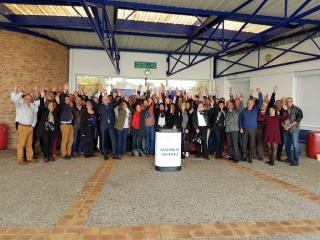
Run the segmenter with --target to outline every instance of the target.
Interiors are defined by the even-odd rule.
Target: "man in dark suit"
[[[199,141],[197,144],[197,151],[196,156],[199,157],[202,155],[205,159],[210,160],[208,151],[207,142],[207,131],[209,124],[209,120],[207,111],[204,109],[203,102],[199,102],[198,106],[197,111],[194,111],[192,117],[192,124],[194,128],[196,131]]]
[[[102,99],[102,104],[96,105],[95,107],[98,112],[99,112],[100,118],[100,126],[102,146],[102,151],[104,155],[104,159],[107,160],[108,158],[108,149],[109,141],[111,141],[113,159],[120,159],[120,158],[116,153],[116,139],[114,126],[115,122],[115,117],[114,108],[119,105],[122,101],[123,100],[122,96],[118,96],[120,97],[115,101],[112,101],[109,97],[108,95],[104,95]]]

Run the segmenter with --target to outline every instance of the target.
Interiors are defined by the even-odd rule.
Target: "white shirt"
[[[22,92],[18,93],[16,92],[12,92],[11,95],[11,100],[15,103],[16,109],[16,122],[26,125],[30,125],[33,127],[35,126],[37,122],[37,118],[38,106],[39,102],[38,101],[34,101],[36,102],[30,104],[29,106],[23,103],[22,96]]]
[[[129,117],[130,111],[127,107],[125,110],[126,110],[126,116],[123,128],[125,129],[129,128]]]
[[[158,124],[160,127],[164,127],[166,123],[164,115],[162,118],[160,114],[158,120]]]
[[[205,120],[204,115],[200,114],[200,113],[201,112],[197,111],[198,122],[198,126],[201,127],[206,127],[207,125]]]

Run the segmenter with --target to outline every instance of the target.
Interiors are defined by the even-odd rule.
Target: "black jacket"
[[[167,111],[167,115],[166,122],[167,128],[173,128],[175,125],[177,129],[182,129],[182,123],[183,119],[182,114],[180,109],[176,109],[174,113],[172,114],[171,115],[170,111],[171,110]]]
[[[82,138],[88,141],[93,141],[94,137],[92,129],[92,126],[90,120],[92,117],[93,116],[86,111],[85,110],[81,116],[80,130],[81,138]],[[95,113],[94,116],[96,117]]]
[[[224,128],[226,124],[226,109],[220,110],[220,108],[216,107],[212,108],[214,109],[212,118],[211,127],[214,128]],[[220,118],[218,120],[219,112],[221,112]]]
[[[43,136],[44,132],[49,130],[48,129],[46,126],[46,122],[48,122],[49,111],[48,109],[44,109],[42,113],[41,118],[38,124],[37,133],[38,136]],[[55,110],[52,112],[54,117],[54,136],[56,136],[59,134],[60,130],[60,126],[58,114],[56,110]]]
[[[99,114],[100,118],[100,129],[103,130],[107,128],[114,128],[115,121],[115,117],[114,108],[120,104],[122,103],[123,98],[120,98],[116,101],[111,102],[107,105],[103,104],[97,104],[92,101],[94,108]]]
[[[197,110],[193,112],[192,117],[192,126],[195,128],[193,129],[198,129],[199,125],[198,124],[198,117],[197,112],[198,112]],[[210,126],[209,121],[208,113],[205,109],[202,113],[204,116],[205,121],[207,125],[208,128],[209,124]]]
[[[76,105],[74,105],[72,109],[73,114],[74,118],[73,124],[74,128],[80,129],[78,128],[80,128],[82,115],[86,112],[85,106],[81,106],[81,107],[80,111]]]

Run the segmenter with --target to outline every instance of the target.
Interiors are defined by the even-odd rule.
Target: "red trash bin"
[[[3,123],[0,123],[0,150],[2,150],[7,148],[8,136],[8,125]]]
[[[320,154],[320,132],[313,132],[311,131],[308,136],[308,143],[307,147],[308,157],[312,158],[317,159],[317,154]]]

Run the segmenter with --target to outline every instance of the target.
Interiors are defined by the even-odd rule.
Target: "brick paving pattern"
[[[301,234],[320,234],[320,219],[267,221],[263,222],[214,223],[212,224],[185,224],[163,225],[130,226],[110,227],[85,227],[84,225],[96,200],[107,182],[110,173],[115,162],[114,160],[108,160],[101,163],[93,175],[88,180],[82,189],[61,218],[56,226],[50,227],[21,227],[17,226],[7,227],[0,227],[0,240],[22,239],[26,240],[30,239],[35,240],[110,240],[125,240],[129,239],[136,240],[178,239],[203,238],[210,238],[215,239],[241,237],[254,237],[278,235]],[[298,194],[305,198],[319,203],[319,196],[302,188],[280,180],[244,166],[227,162],[223,162],[227,166],[236,169],[244,173],[266,181],[279,187]]]

